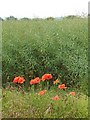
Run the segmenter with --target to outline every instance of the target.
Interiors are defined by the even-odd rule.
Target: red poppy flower
[[[30,84],[33,85],[31,84],[35,84],[35,82],[33,78],[31,81],[30,79]]]
[[[54,96],[56,97],[52,97],[52,100],[59,100],[60,99],[58,95]]]
[[[59,85],[58,88],[61,89],[66,89],[68,87],[65,87],[65,84],[61,84],[63,85]]]
[[[48,80],[52,79],[52,75],[50,74],[44,74],[42,77],[42,81]]]
[[[41,78],[37,77],[34,79],[30,80],[30,84],[32,84],[30,85],[40,83],[40,79]]]
[[[18,82],[19,83],[21,84],[26,81],[25,80],[23,77],[19,77]]]
[[[54,81],[53,84],[55,84],[59,83],[59,80],[58,79]]]
[[[15,77],[13,81],[13,83],[19,83],[21,84],[26,81],[25,80],[23,77],[17,76],[19,77]]]
[[[75,92],[70,92],[69,94],[73,96],[77,95],[76,94]]]
[[[37,76],[34,80],[36,85],[36,83],[40,83],[40,78],[38,77]]]
[[[18,77],[15,77],[13,81],[13,83],[17,83],[18,81]]]
[[[47,90],[43,90],[39,92],[38,95],[39,95],[43,96]]]

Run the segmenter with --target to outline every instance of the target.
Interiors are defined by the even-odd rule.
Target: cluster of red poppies
[[[39,79],[41,78],[37,77],[34,79],[30,80],[30,85],[36,84],[40,83],[41,80],[43,81],[50,80],[52,79],[52,75],[50,74],[44,74],[41,79]],[[15,77],[13,81],[13,83],[20,83],[21,84],[25,82],[25,79],[23,77],[17,76],[19,77]],[[58,88],[60,89],[64,89],[68,88],[64,85],[66,84],[61,84],[63,85],[58,85]],[[53,84],[55,84],[59,83],[59,80],[58,79],[54,81]]]
[[[41,78],[37,77],[34,79],[30,80],[30,85],[36,84],[40,83],[41,80],[43,81],[50,80],[52,79],[52,75],[50,74],[44,74],[41,79],[39,79]],[[26,81],[25,80],[23,77],[17,76],[19,77],[15,77],[13,81],[13,83],[19,83],[21,84]],[[60,89],[64,89],[68,88],[64,85],[66,84],[64,84],[58,85],[58,88]],[[55,80],[53,84],[55,84],[59,83],[59,82],[58,78],[57,80]]]
[[[34,79],[30,80],[30,85],[32,85],[40,83],[41,80],[43,81],[50,80],[54,77],[50,74],[44,74],[41,79],[39,79],[41,78],[37,77]],[[13,81],[13,83],[17,83],[21,84],[25,82],[25,79],[23,77],[17,76],[19,77],[15,77]],[[59,89],[65,89],[68,88],[64,85],[66,84],[60,84],[58,83],[60,83],[58,79],[54,81],[53,84],[58,84],[59,84],[58,86]],[[43,90],[39,92],[38,95],[43,96],[47,90]],[[56,96],[51,99],[53,100],[59,100],[60,99],[58,95],[56,95]],[[73,96],[75,96],[75,92],[70,92],[69,94]]]
[[[50,74],[44,74],[41,79],[38,77],[37,77],[34,79],[30,80],[30,84],[32,85],[35,84],[40,83],[41,80],[44,81],[52,79],[52,75]],[[13,81],[13,83],[19,83],[21,84],[26,81],[25,80],[23,77],[17,76],[19,77],[15,77]]]
[[[32,84],[30,85],[40,83],[41,80],[43,81],[52,79],[52,75],[50,74],[44,74],[41,79],[39,77],[37,77],[34,79],[30,80],[30,84]]]

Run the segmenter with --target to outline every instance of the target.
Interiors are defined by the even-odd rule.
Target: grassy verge
[[[31,92],[33,91],[27,92],[17,91],[17,89],[12,90],[8,89],[3,89],[3,109],[2,113],[4,118],[87,118],[88,116],[88,97],[82,93],[76,91],[76,96],[69,95],[70,90],[67,89],[66,91],[60,90],[56,90],[52,88],[52,89],[46,92],[43,96],[39,96],[38,93],[39,92]],[[58,95],[60,99],[58,100],[52,100],[52,97],[56,96],[57,95]]]

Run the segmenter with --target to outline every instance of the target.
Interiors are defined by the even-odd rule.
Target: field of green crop
[[[88,22],[86,18],[75,18],[71,19],[69,18],[65,18],[61,20],[7,20],[2,22],[2,26],[3,30],[2,35],[2,77],[3,95],[2,108],[3,112],[3,117],[7,118],[12,117],[21,118],[25,117],[46,118],[65,118],[69,117],[76,118],[87,118],[88,116],[88,87],[87,82],[88,78],[88,74],[87,70],[88,66],[88,53],[87,55],[88,47]],[[40,97],[36,94],[40,91],[31,91],[29,82],[32,78],[33,80],[36,76],[41,78],[44,73],[49,73],[53,75],[53,80],[58,79],[61,84],[65,84],[67,87],[67,91],[59,90],[55,89],[52,84],[50,91],[49,89],[45,95]],[[14,86],[14,90],[11,90],[12,82],[15,76],[22,76],[25,78],[24,89],[26,91],[18,91],[17,86]],[[58,94],[60,98],[61,96],[61,100],[57,101],[51,101],[51,98]],[[69,96],[69,91],[76,91],[76,96]],[[48,112],[45,111],[51,107],[51,110]]]
[[[82,19],[76,18],[78,19],[65,19],[61,21],[55,21],[57,20],[49,21],[45,20],[35,21],[4,21],[2,24],[3,29],[2,38],[3,39],[2,44],[2,53],[3,57],[2,61],[3,69],[3,83],[10,81],[12,81],[12,77],[19,75],[23,75],[25,78],[30,79],[37,76],[42,76],[44,73],[49,72],[59,77],[60,73],[61,73],[64,78],[70,82],[69,78],[70,79],[72,79],[68,76],[71,76],[76,79],[75,77],[79,74],[80,78],[87,74],[87,64],[88,66],[87,57],[88,41],[87,37],[88,31],[88,27],[87,19]],[[64,68],[63,66],[64,63]]]

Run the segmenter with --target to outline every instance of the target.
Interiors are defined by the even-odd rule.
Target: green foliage
[[[54,20],[55,21],[49,20],[50,21],[45,20],[41,20],[33,21],[35,20],[27,21],[29,20],[17,21],[3,21],[3,27],[2,40],[3,38],[2,45],[2,78],[3,84],[10,81],[16,76],[24,76],[27,82],[25,83],[29,83],[29,80],[37,76],[41,77],[44,73],[49,73],[53,74],[54,78],[54,79],[59,78],[60,78],[63,83],[67,83],[67,85],[74,85],[80,79],[77,77],[82,77],[83,79],[83,75],[87,75],[87,68],[88,64],[87,59],[87,51],[88,45],[87,34],[88,30],[87,25],[87,19],[77,18],[79,19],[76,18],[72,19],[64,19],[60,21]],[[59,77],[62,76],[62,78]]]
[[[18,19],[13,16],[9,16],[11,17],[7,17],[6,20],[16,20]]]
[[[50,17],[46,18],[46,20],[54,20],[54,18],[53,17]]]
[[[71,15],[70,15],[65,17],[65,18],[70,19],[76,19],[74,18],[79,19],[81,18],[81,16]]]

